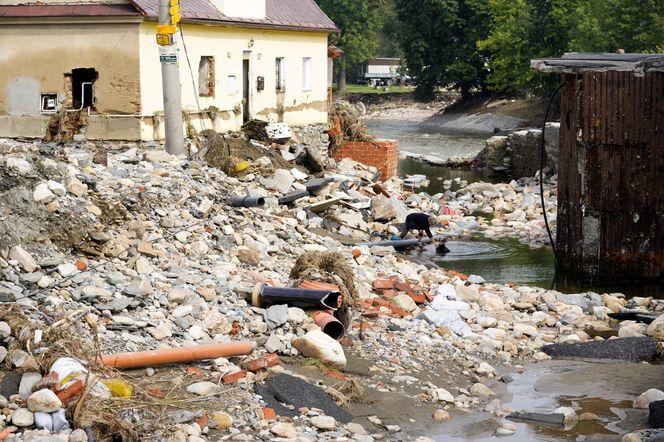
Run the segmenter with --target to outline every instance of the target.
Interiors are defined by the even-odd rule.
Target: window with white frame
[[[284,57],[277,57],[275,60],[275,69],[276,91],[279,92],[285,92],[286,86],[286,71],[285,67],[286,65]]]
[[[312,69],[312,61],[311,57],[303,57],[302,62],[302,78],[303,80],[302,85],[303,91],[311,91]]]

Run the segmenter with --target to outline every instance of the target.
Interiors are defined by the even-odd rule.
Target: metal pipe
[[[168,56],[160,57],[161,65],[165,131],[165,151],[172,155],[180,155],[184,154],[184,136],[181,97],[181,89],[179,69],[177,62],[177,46],[171,41],[171,43],[163,47]],[[178,23],[171,23],[171,5],[169,0],[158,0],[159,22],[160,25],[175,25]]]
[[[125,353],[102,356],[101,361],[105,366],[120,369],[127,369],[140,368],[158,365],[214,359],[221,357],[225,357],[246,355],[252,353],[255,348],[255,342],[242,341],[240,342],[231,342],[220,344],[203,345],[194,347],[184,348],[172,348],[150,351]]]
[[[315,309],[336,310],[342,306],[343,298],[339,291],[331,290],[316,290],[296,288],[273,287],[259,282],[255,287],[250,299],[247,300],[254,306],[263,308],[275,305],[287,305],[291,307],[297,307],[305,309]]]
[[[94,84],[91,82],[82,82],[81,85],[81,104],[80,108],[76,109],[66,109],[65,112],[69,113],[78,112],[82,110],[85,106],[84,105],[85,101],[84,96],[85,91],[84,93],[85,86],[86,84],[91,86]],[[88,106],[88,113],[89,115],[89,110],[91,106]]]
[[[265,200],[263,197],[247,196],[243,197],[237,196],[229,196],[227,200],[228,204],[233,207],[243,207],[247,208],[256,207],[261,207],[265,205]]]
[[[420,244],[431,244],[431,238],[422,238],[424,239],[398,240],[391,240],[371,242],[367,242],[356,244],[356,246],[367,246],[369,247],[374,246],[393,247],[396,249],[400,248],[416,246]],[[437,241],[444,241],[446,237],[437,236],[433,238]]]
[[[345,332],[345,328],[341,322],[331,314],[327,312],[323,311],[318,311],[313,315],[313,319],[316,324],[320,327],[323,332],[331,337],[336,340],[340,339],[344,336]]]

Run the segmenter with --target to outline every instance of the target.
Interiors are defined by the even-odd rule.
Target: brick
[[[423,294],[409,293],[408,292],[408,296],[411,297],[416,304],[423,304],[426,302],[426,298]]]
[[[403,318],[404,317],[412,316],[412,314],[404,309],[399,307],[394,307],[396,308],[392,308],[392,312],[395,316]]]
[[[384,290],[382,293],[383,296],[387,298],[391,298],[397,296],[398,294],[399,293],[395,290]]]
[[[235,373],[229,374],[224,376],[222,381],[226,384],[233,384],[246,377],[248,373],[244,370],[242,370]]]
[[[337,371],[335,371],[325,367],[321,367],[320,369],[322,373],[326,376],[342,381],[346,381],[349,379],[344,376],[344,375]]]
[[[263,407],[261,411],[262,411],[262,418],[269,421],[272,420],[276,420],[277,416],[275,410],[272,408],[267,407]]]
[[[88,267],[86,263],[80,260],[76,260],[74,264],[79,271],[85,271],[87,268]]]
[[[251,360],[246,362],[242,365],[245,370],[252,372],[256,372],[262,369],[265,369],[279,365],[281,361],[277,354],[269,354],[259,358]]]
[[[388,279],[384,280],[376,280],[372,282],[372,287],[375,289],[382,290],[386,290],[393,289],[395,286],[395,281]]]
[[[205,372],[201,369],[197,367],[188,367],[187,370],[187,376],[198,376],[200,377],[205,376]]]
[[[399,291],[408,292],[412,291],[412,285],[408,283],[402,282],[397,282],[394,286],[395,289]]]

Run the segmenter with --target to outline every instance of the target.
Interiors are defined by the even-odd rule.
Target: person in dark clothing
[[[410,230],[415,230],[419,231],[418,239],[422,239],[424,232],[431,240],[433,245],[437,247],[438,245],[434,239],[430,229],[431,225],[436,224],[438,221],[436,217],[421,213],[412,213],[407,216],[401,232],[400,238],[404,239]]]

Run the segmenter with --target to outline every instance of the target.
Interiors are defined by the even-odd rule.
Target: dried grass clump
[[[348,292],[352,299],[356,296],[355,277],[353,269],[341,253],[335,252],[306,252],[298,258],[290,273],[290,279],[310,279],[342,285]]]
[[[367,142],[375,141],[375,137],[372,135],[364,122],[360,117],[358,110],[353,106],[349,104],[337,104],[334,108],[331,115],[331,121],[339,120],[341,127],[341,134],[335,136],[332,141],[331,146],[331,150],[333,151],[341,147],[350,141]]]

